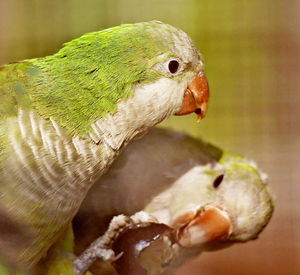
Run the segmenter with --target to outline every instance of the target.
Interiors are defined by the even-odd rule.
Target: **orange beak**
[[[195,112],[198,116],[198,120],[202,119],[205,115],[207,110],[207,105],[209,97],[209,88],[207,79],[204,73],[204,72],[201,71],[198,75],[197,74],[188,86],[184,94],[183,105],[182,103],[181,109],[174,115],[182,115],[189,114]]]
[[[231,221],[229,217],[225,211],[218,207],[212,206],[206,206],[196,212],[192,213],[192,211],[185,214],[177,218],[171,227],[175,228],[176,236],[175,238],[180,245],[184,247],[199,247],[209,243],[212,243],[220,241],[224,241],[228,239],[232,231],[232,226]]]

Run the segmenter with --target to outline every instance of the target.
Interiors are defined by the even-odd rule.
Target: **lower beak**
[[[198,74],[194,78],[188,86],[184,94],[183,105],[182,103],[181,109],[174,115],[182,115],[189,114],[194,112],[198,115],[198,119],[202,119],[205,115],[207,110],[207,105],[209,97],[209,88],[207,79],[203,71]]]
[[[180,245],[184,247],[197,247],[202,246],[206,244],[218,242],[227,240],[232,232],[232,224],[227,212],[215,206],[211,206],[207,205],[195,213],[193,219],[189,213],[188,218],[189,222],[184,225],[182,224],[179,226],[174,223],[172,227],[177,228],[175,238]],[[184,220],[181,216],[181,222]]]

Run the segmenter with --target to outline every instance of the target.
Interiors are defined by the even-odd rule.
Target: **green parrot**
[[[75,237],[75,251],[77,255],[81,254],[95,239],[106,232],[109,222],[114,216],[122,214],[130,216],[139,211],[143,211],[155,218],[157,223],[162,223],[172,228],[178,246],[173,248],[166,244],[154,248],[150,254],[146,256],[137,248],[133,254],[140,255],[129,262],[137,261],[142,265],[142,257],[148,263],[153,263],[148,268],[149,274],[159,274],[167,269],[172,270],[182,263],[204,251],[223,248],[238,242],[244,242],[255,239],[270,221],[274,207],[273,197],[268,184],[266,184],[267,176],[259,170],[254,162],[226,152],[201,140],[176,131],[156,128],[151,130],[145,138],[133,142],[114,163],[109,170],[101,179],[99,184],[95,184],[89,191],[73,221],[73,225]],[[99,263],[91,269],[94,274],[115,274],[112,270],[108,272],[108,265]],[[141,237],[133,236],[134,242],[131,247],[138,247],[137,243],[143,241]],[[120,274],[137,274],[128,272]],[[128,261],[126,269],[130,269]],[[151,273],[152,268],[157,272]]]
[[[180,30],[167,24],[155,21],[123,25],[100,31],[86,34],[79,38],[65,44],[63,48],[53,55],[0,66],[0,207],[17,223],[22,225],[31,235],[29,243],[25,247],[14,252],[16,263],[23,268],[32,270],[46,254],[48,250],[68,228],[82,201],[91,187],[109,167],[127,144],[135,138],[143,136],[153,126],[172,114],[181,115],[195,112],[201,120],[205,115],[209,93],[202,57],[187,34]]]

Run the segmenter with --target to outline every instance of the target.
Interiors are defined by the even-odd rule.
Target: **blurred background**
[[[85,33],[125,23],[153,20],[160,20],[178,27],[187,32],[192,38],[205,57],[207,75],[210,83],[211,97],[208,115],[206,119],[197,124],[194,116],[172,118],[163,123],[162,127],[171,127],[203,138],[225,149],[248,157],[257,161],[260,168],[269,174],[269,182],[276,196],[276,208],[272,220],[258,240],[216,252],[203,254],[180,269],[176,275],[191,274],[238,275],[259,274],[300,274],[300,169],[298,168],[300,160],[300,75],[300,2],[296,0],[229,0],[225,1],[209,0],[84,0],[0,0],[0,64],[8,63],[27,58],[42,56],[54,53],[66,42]]]

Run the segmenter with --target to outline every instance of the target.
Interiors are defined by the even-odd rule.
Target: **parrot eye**
[[[218,186],[222,183],[224,176],[224,174],[219,174],[221,175],[217,176],[213,182],[213,186],[214,188],[218,188]]]
[[[168,64],[168,68],[170,73],[175,74],[178,70],[179,66],[179,62],[176,60],[170,60]]]

